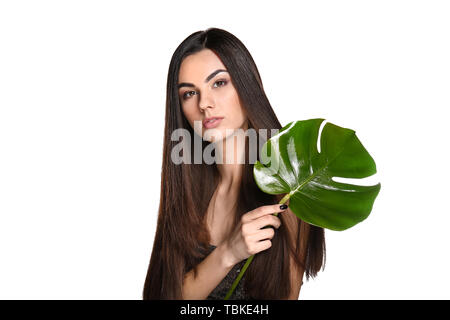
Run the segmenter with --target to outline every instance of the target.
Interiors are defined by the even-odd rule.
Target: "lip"
[[[218,126],[223,118],[224,117],[210,117],[203,120],[203,126],[208,129],[213,128]],[[214,121],[210,122],[207,121],[212,120],[214,119]]]

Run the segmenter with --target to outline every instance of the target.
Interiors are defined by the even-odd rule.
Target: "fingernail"
[[[283,205],[280,205],[280,209],[283,210],[288,208],[289,207],[285,204],[281,204]]]

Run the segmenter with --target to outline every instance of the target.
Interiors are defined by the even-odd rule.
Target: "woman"
[[[170,63],[168,75],[160,205],[155,238],[143,292],[143,299],[223,299],[247,258],[252,255],[256,255],[230,299],[298,299],[303,277],[306,270],[306,278],[314,277],[324,264],[325,252],[324,229],[302,222],[288,209],[280,208],[279,202],[283,195],[270,195],[262,192],[257,186],[253,177],[253,164],[248,162],[247,139],[244,147],[235,144],[232,150],[226,148],[226,142],[248,129],[281,129],[280,124],[265,94],[258,70],[249,52],[240,40],[227,31],[215,27],[192,34],[183,41],[175,51]],[[171,139],[173,132],[182,127],[192,136],[199,135],[202,151],[213,143],[215,157],[221,156],[223,161],[210,164],[194,161],[175,164],[170,154],[177,143]],[[195,152],[194,145],[190,144],[191,155]],[[229,151],[235,152],[230,162]],[[214,116],[215,121],[205,121]]]

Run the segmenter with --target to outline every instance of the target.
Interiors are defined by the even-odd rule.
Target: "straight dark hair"
[[[220,180],[220,175],[215,164],[174,164],[171,160],[171,150],[179,142],[170,140],[174,129],[185,128],[193,137],[195,133],[183,114],[177,88],[179,71],[182,60],[187,56],[204,49],[210,49],[219,57],[229,73],[232,82],[238,93],[241,104],[247,115],[249,128],[260,129],[267,129],[269,139],[272,129],[282,129],[280,124],[265,94],[260,76],[254,60],[242,42],[229,32],[214,27],[191,34],[176,48],[168,69],[160,200],[156,232],[148,269],[143,290],[143,299],[182,299],[182,287],[184,276],[191,269],[197,275],[196,267],[202,260],[210,242],[210,238],[205,219],[209,203]],[[306,279],[316,276],[321,267],[325,265],[325,248],[324,229],[296,219],[298,224],[297,234],[291,234],[285,226],[285,217],[281,214],[282,225],[276,232],[272,240],[272,247],[257,254],[245,274],[245,291],[253,299],[286,299],[291,291],[290,274],[290,253],[295,257],[296,266],[306,272]],[[270,195],[263,192],[257,187],[253,177],[253,164],[248,163],[248,137],[246,143],[246,156],[236,208],[233,229],[237,227],[243,214],[260,206],[278,203],[283,195]],[[203,150],[210,142],[202,141]]]

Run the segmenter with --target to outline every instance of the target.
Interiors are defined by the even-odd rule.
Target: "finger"
[[[265,240],[263,241],[259,241],[255,246],[255,250],[257,254],[259,252],[265,250],[271,247],[272,245],[272,244],[271,240]]]
[[[261,217],[251,222],[255,225],[254,226],[255,230],[257,231],[263,228],[264,227],[270,227],[272,226],[278,229],[279,228],[281,224],[281,220],[277,217],[273,215],[267,215],[262,217]]]
[[[285,211],[287,209],[282,209],[280,208],[280,204],[277,204],[273,205],[268,205],[259,207],[247,213],[243,216],[245,220],[249,221],[254,220],[260,217],[265,215],[272,214]]]
[[[271,239],[274,237],[275,233],[274,229],[270,228],[268,229],[262,229],[255,235],[257,240],[258,241],[262,240]]]

